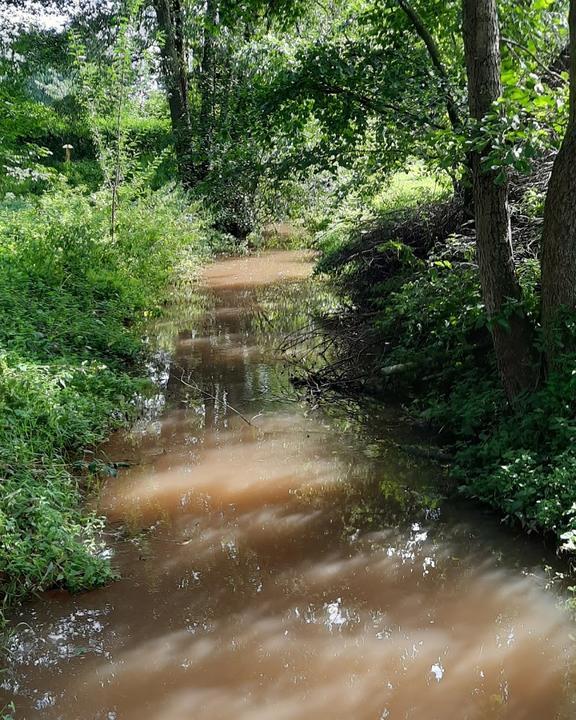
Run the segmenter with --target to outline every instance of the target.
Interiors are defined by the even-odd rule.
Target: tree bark
[[[497,181],[497,171],[483,168],[481,153],[475,150],[471,155],[474,197],[477,255],[482,294],[490,324],[498,367],[507,398],[512,401],[519,395],[533,387],[535,380],[535,369],[532,353],[532,333],[528,320],[512,307],[521,299],[521,290],[515,273],[508,202],[508,180]],[[499,43],[499,28],[496,0],[463,0],[463,29],[468,81],[469,106],[471,118],[481,122],[501,94],[501,63]]]
[[[184,29],[184,19],[181,0],[154,0],[154,4],[158,27],[164,37],[160,47],[163,79],[166,88],[175,148],[181,180],[185,187],[194,185],[195,174],[191,151],[192,137],[189,102],[188,79],[188,55]]]
[[[549,183],[545,202],[541,260],[542,282],[542,319],[548,364],[552,364],[562,342],[570,339],[563,336],[561,325],[564,313],[576,309],[576,0],[571,0],[569,22],[570,30],[570,108],[568,125],[563,142],[554,163]]]

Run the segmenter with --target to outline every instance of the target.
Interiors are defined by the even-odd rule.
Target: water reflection
[[[570,670],[573,659],[572,626],[555,598],[533,572],[541,555],[476,514],[470,522],[417,504],[432,477],[424,464],[411,462],[383,441],[377,454],[359,429],[278,399],[287,387],[286,379],[278,369],[274,349],[278,335],[300,325],[317,298],[303,279],[311,269],[300,254],[277,254],[218,263],[208,271],[203,308],[196,317],[164,319],[157,335],[172,342],[164,401],[156,404],[157,414],[102,449],[106,456],[130,465],[105,486],[100,502],[119,538],[112,546],[123,580],[102,590],[74,597],[55,592],[24,608],[16,619],[2,690],[26,718],[112,718],[131,720],[350,720],[406,719],[415,720],[537,720],[573,717]],[[512,561],[514,547],[522,563]]]

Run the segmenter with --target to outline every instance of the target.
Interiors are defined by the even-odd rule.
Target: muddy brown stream
[[[102,489],[98,507],[109,520],[109,550],[122,578],[103,589],[83,594],[48,593],[23,607],[14,619],[0,703],[15,702],[18,718],[58,720],[547,720],[575,718],[572,670],[575,631],[560,594],[549,588],[542,568],[550,561],[541,545],[505,528],[481,507],[427,503],[427,490],[437,482],[441,470],[401,452],[395,441],[412,430],[396,426],[390,413],[363,423],[309,407],[285,396],[289,385],[276,349],[280,337],[303,323],[318,301],[318,284],[309,280],[311,261],[304,253],[276,252],[256,257],[219,261],[205,270],[200,304],[175,306],[153,330],[160,348],[156,370],[160,388],[151,415],[101,449],[103,456],[128,465]]]

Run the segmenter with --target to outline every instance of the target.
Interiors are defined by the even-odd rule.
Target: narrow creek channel
[[[505,529],[483,509],[454,507],[426,508],[415,502],[439,472],[423,461],[409,459],[392,443],[391,433],[405,432],[374,419],[370,435],[343,419],[283,398],[287,380],[274,347],[282,334],[300,325],[318,300],[309,259],[303,252],[272,252],[261,256],[220,261],[206,269],[199,306],[180,305],[153,329],[168,347],[157,414],[110,441],[101,452],[128,465],[104,485],[98,505],[111,523],[110,551],[122,578],[108,587],[85,594],[48,593],[23,607],[15,618],[1,685],[0,705],[15,702],[18,718],[127,720],[546,720],[575,718],[573,683],[575,629],[558,593],[547,587],[542,567],[549,561],[542,546]],[[377,510],[360,500],[373,497]]]

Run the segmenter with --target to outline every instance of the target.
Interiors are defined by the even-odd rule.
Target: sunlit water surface
[[[102,456],[128,465],[103,488],[99,504],[113,530],[109,545],[123,579],[103,589],[77,596],[51,592],[24,607],[14,620],[6,673],[1,677],[4,703],[15,702],[20,718],[134,720],[547,720],[574,717],[572,697],[573,628],[558,596],[545,586],[542,547],[504,530],[483,510],[428,506],[425,497],[440,471],[397,450],[396,441],[405,430],[379,419],[368,429],[335,413],[329,416],[285,397],[288,384],[275,350],[279,337],[305,323],[307,314],[321,301],[318,285],[308,280],[311,259],[303,253],[277,253],[218,262],[205,271],[201,307],[176,306],[153,330],[158,342],[170,351],[159,354],[156,370],[161,392],[153,405],[160,410],[102,448]]]

